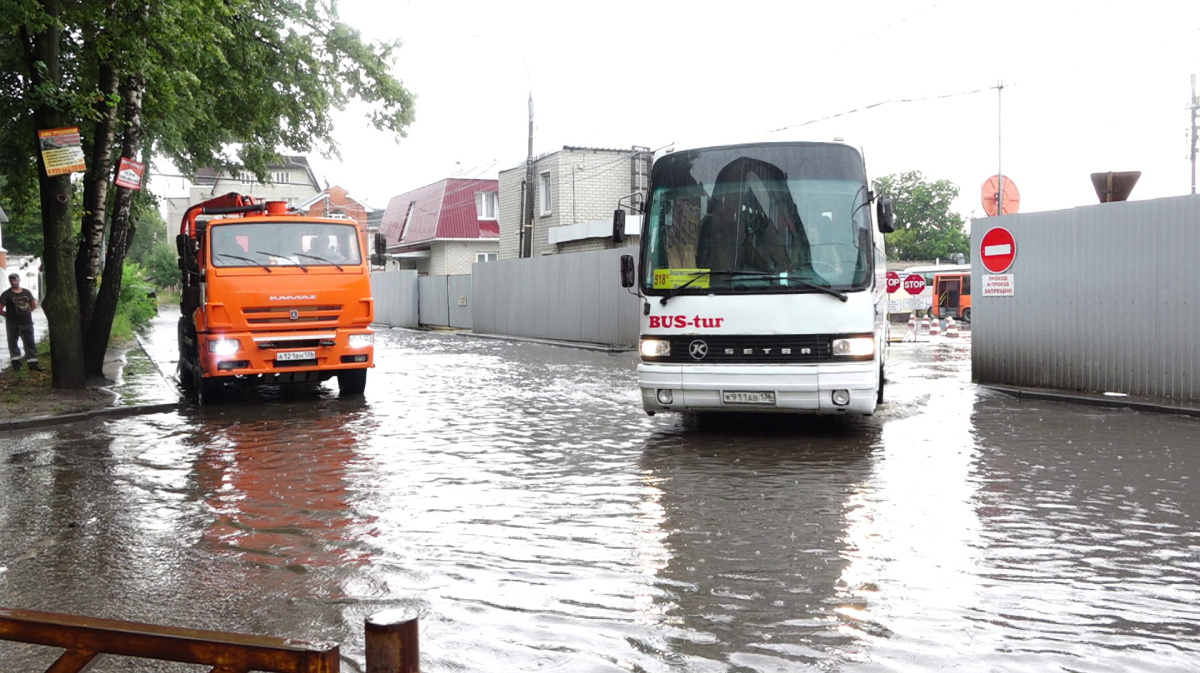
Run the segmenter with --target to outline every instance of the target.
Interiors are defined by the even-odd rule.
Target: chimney
[[[1131,192],[1141,175],[1141,171],[1110,172],[1104,173],[1092,173],[1090,177],[1097,195],[1102,203],[1127,200]]]

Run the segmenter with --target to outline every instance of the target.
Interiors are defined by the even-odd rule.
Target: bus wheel
[[[338,383],[340,396],[355,396],[362,395],[365,389],[367,377],[367,369],[357,369],[341,371],[337,373]]]
[[[969,323],[971,320],[971,308],[965,308],[962,313],[962,321]]]
[[[877,405],[883,404],[884,400],[884,389],[885,385],[884,366],[881,362],[879,370],[879,377],[877,391]]]

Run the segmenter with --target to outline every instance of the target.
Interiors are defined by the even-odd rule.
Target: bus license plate
[[[310,350],[308,351],[288,351],[276,353],[275,361],[294,361],[315,359],[316,355],[314,350]]]
[[[727,404],[770,405],[774,405],[776,402],[774,392],[757,392],[735,391],[733,392],[723,392],[723,402]]]

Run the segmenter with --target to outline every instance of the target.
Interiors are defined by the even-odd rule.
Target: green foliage
[[[36,187],[33,183],[8,183],[0,175],[0,203],[9,219],[3,226],[3,245],[10,254],[41,256],[43,235],[42,230],[41,214]]]
[[[157,299],[154,285],[146,279],[143,270],[139,264],[129,261],[123,267],[121,291],[113,323],[112,338],[122,339],[131,337],[134,331],[149,324],[157,313]]]
[[[896,260],[948,260],[953,253],[960,253],[969,258],[970,240],[965,228],[965,218],[949,209],[959,193],[959,188],[948,180],[927,181],[920,171],[909,171],[876,179],[874,186],[877,195],[892,197],[897,230],[885,237],[889,258]]]
[[[138,214],[136,229],[127,258],[127,262],[135,262],[140,266],[145,279],[155,287],[160,289],[178,285],[180,276],[173,239],[168,235],[165,223],[160,213],[154,209],[146,209]]]

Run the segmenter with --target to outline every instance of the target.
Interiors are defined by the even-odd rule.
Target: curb
[[[0,422],[0,432],[7,433],[82,422],[104,418],[118,418],[145,414],[175,411],[180,408],[182,402],[171,402],[146,405],[106,407],[78,413],[37,417],[13,421]]]
[[[1200,407],[1191,407],[1166,404],[1161,402],[1141,401],[1124,397],[1113,398],[1035,390],[980,384],[982,387],[1020,399],[1042,400],[1080,404],[1112,408],[1127,408],[1138,411],[1173,414],[1200,417]]]

